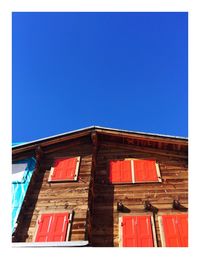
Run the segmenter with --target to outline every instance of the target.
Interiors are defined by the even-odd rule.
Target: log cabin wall
[[[188,207],[188,195],[187,140],[171,139],[144,136],[145,140],[138,134],[133,137],[131,133],[127,135],[115,133],[110,135],[110,131],[102,133],[102,130],[93,130],[86,136],[82,136],[69,140],[59,141],[49,145],[42,143],[44,155],[40,163],[40,167],[36,171],[30,184],[24,204],[19,217],[19,222],[15,234],[14,242],[33,242],[34,233],[35,233],[37,220],[40,212],[74,210],[73,220],[70,238],[71,241],[80,240],[89,240],[91,246],[106,247],[119,246],[119,218],[121,215],[140,214],[147,214],[144,209],[144,202],[149,201],[160,210],[155,218],[155,226],[158,246],[161,246],[160,233],[158,223],[158,215],[178,212],[171,208],[174,199],[179,199],[182,205]],[[108,180],[109,174],[108,166],[109,160],[120,159],[128,158],[151,159],[156,160],[159,164],[162,182],[151,183],[119,184],[110,184]],[[55,158],[62,156],[70,157],[73,156],[81,156],[81,160],[79,172],[79,180],[76,182],[54,183],[49,184],[48,180],[50,169],[53,164]],[[17,161],[34,154],[34,149],[22,147],[21,152],[14,150],[14,160]],[[119,213],[117,210],[117,202],[121,201],[127,209],[127,213]]]
[[[184,147],[184,152],[176,152],[155,148],[155,149],[147,147],[139,148],[135,145],[125,145],[115,142],[109,142],[102,139],[98,154],[95,174],[94,195],[94,216],[92,228],[92,245],[101,247],[112,246],[119,247],[119,216],[134,214],[138,214],[146,215],[144,208],[145,201],[150,201],[152,205],[159,209],[158,213],[155,217],[155,224],[157,240],[157,246],[161,246],[160,233],[158,223],[158,216],[162,214],[182,213],[171,208],[174,199],[179,199],[180,203],[188,208],[188,175],[186,150]],[[161,174],[162,182],[150,183],[120,184],[109,184],[108,177],[108,166],[109,160],[119,159],[123,159],[128,158],[151,159],[156,160],[159,164]],[[122,201],[123,205],[127,208],[128,213],[119,213],[117,210],[117,202]]]
[[[50,212],[67,211],[73,210],[74,214],[71,228],[70,241],[83,240],[87,240],[87,222],[88,200],[89,186],[90,182],[92,159],[92,149],[89,138],[77,144],[74,140],[74,144],[66,146],[62,145],[46,149],[45,155],[40,164],[40,170],[35,175],[29,189],[30,189],[23,208],[20,215],[19,222],[15,235],[14,242],[33,242],[38,217],[41,212],[46,213]],[[81,158],[79,169],[79,178],[77,182],[48,183],[48,179],[51,167],[56,157],[66,157],[80,156]]]

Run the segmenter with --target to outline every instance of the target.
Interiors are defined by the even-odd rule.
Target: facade
[[[132,247],[188,247],[188,157],[187,153],[188,147],[188,142],[186,138],[150,134],[98,127],[95,126],[31,142],[13,147],[13,163],[19,163],[25,159],[35,158],[36,166],[31,179],[17,219],[16,227],[13,233],[13,245],[18,246],[59,246]]]

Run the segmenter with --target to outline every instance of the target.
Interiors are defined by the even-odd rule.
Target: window
[[[133,183],[152,182],[161,182],[159,167],[155,160],[151,160],[131,159],[126,159],[124,160],[114,160],[110,161],[109,168],[109,181],[112,183]]]
[[[159,227],[160,228],[161,240],[162,246],[167,247],[188,247],[188,215],[186,214],[174,214],[172,215],[163,215],[158,217]]]
[[[157,246],[155,234],[155,229],[154,224],[153,217],[149,215],[139,215],[135,216],[124,216],[120,217],[119,224],[119,235],[120,239],[119,241],[119,245],[125,247],[152,247]]]
[[[72,158],[60,158],[55,160],[54,165],[51,169],[48,181],[52,182],[57,181],[55,182],[64,181],[76,181],[78,177],[78,173],[80,161],[80,157],[74,157]]]
[[[15,183],[22,183],[24,180],[26,174],[27,168],[27,163],[15,163],[17,164],[12,164],[12,182]]]
[[[62,212],[60,213],[51,213],[41,214],[37,222],[37,225],[35,237],[35,242],[57,242],[68,241],[69,237],[69,233],[71,225],[72,217],[72,213],[66,212]]]

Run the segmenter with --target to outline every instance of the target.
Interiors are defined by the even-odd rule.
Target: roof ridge
[[[18,145],[13,146],[12,148],[15,148],[20,147],[24,145],[32,144],[33,143],[42,141],[47,140],[61,136],[69,135],[75,133],[81,132],[82,131],[95,129],[98,130],[98,129],[103,130],[117,131],[118,132],[142,135],[160,137],[167,138],[171,138],[184,140],[188,140],[188,138],[186,137],[175,136],[169,135],[160,134],[150,133],[135,131],[119,129],[106,127],[91,125],[93,126],[90,126],[78,129],[79,130],[74,130],[66,132],[51,136],[34,140],[32,141],[27,142],[23,142]]]

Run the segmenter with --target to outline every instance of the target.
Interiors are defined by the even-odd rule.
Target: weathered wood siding
[[[119,220],[119,216],[125,214],[117,212],[117,202],[120,201],[130,210],[130,214],[138,213],[145,214],[144,205],[145,200],[149,200],[153,205],[159,209],[158,215],[165,213],[181,213],[172,209],[172,204],[173,200],[179,198],[182,205],[188,206],[188,180],[187,159],[183,159],[181,154],[173,156],[169,152],[165,152],[156,148],[154,153],[152,149],[150,154],[144,147],[142,151],[134,150],[134,146],[128,149],[116,144],[104,144],[102,143],[98,151],[95,175],[94,194],[94,202],[92,232],[92,242],[93,246],[119,246],[119,228],[118,224]],[[126,184],[117,184],[113,185],[108,183],[108,161],[114,159],[122,159],[124,158],[148,158],[157,160],[159,164],[162,179],[162,183],[148,183]],[[158,246],[161,246],[160,235],[157,218],[156,215],[156,231],[158,242]]]
[[[98,246],[100,247],[113,246],[119,247],[119,216],[127,214],[117,212],[117,202],[121,201],[129,211],[129,215],[134,213],[145,214],[144,203],[147,199],[153,206],[157,207],[159,211],[155,219],[155,223],[158,246],[161,246],[160,233],[158,223],[158,216],[164,213],[182,213],[171,208],[174,199],[179,199],[182,205],[188,207],[188,179],[187,142],[172,140],[169,144],[166,139],[162,144],[162,139],[153,139],[152,142],[147,140],[126,138],[117,133],[116,136],[100,135],[94,131],[89,135],[80,137],[80,138],[61,141],[61,140],[50,145],[42,143],[42,147],[45,155],[41,161],[40,168],[33,176],[24,205],[19,218],[19,223],[14,237],[14,241],[19,242],[32,242],[36,228],[37,218],[41,212],[73,210],[74,214],[71,231],[70,240],[89,240],[91,246]],[[109,173],[108,168],[109,160],[126,158],[155,159],[159,164],[162,182],[152,183],[122,184],[110,184],[108,180]],[[48,183],[49,172],[55,158],[61,156],[81,156],[79,175],[78,182]],[[18,160],[34,154],[34,149],[24,147],[21,152],[15,150],[14,155],[14,159]]]
[[[63,146],[60,148],[50,150],[45,156],[45,157],[41,162],[41,168],[35,177],[34,181],[30,187],[31,189],[27,198],[26,205],[21,216],[19,227],[18,225],[16,236],[17,236],[16,241],[21,242],[33,242],[33,238],[35,233],[37,220],[40,213],[43,212],[48,213],[48,211],[64,211],[73,210],[74,212],[73,220],[71,230],[70,239],[71,241],[78,240],[87,240],[87,222],[88,200],[89,187],[92,161],[91,146],[90,144],[82,144],[64,148]],[[76,182],[48,183],[48,179],[51,166],[53,166],[54,158],[64,156],[69,157],[76,156],[81,156],[81,160],[79,168],[79,180]]]

